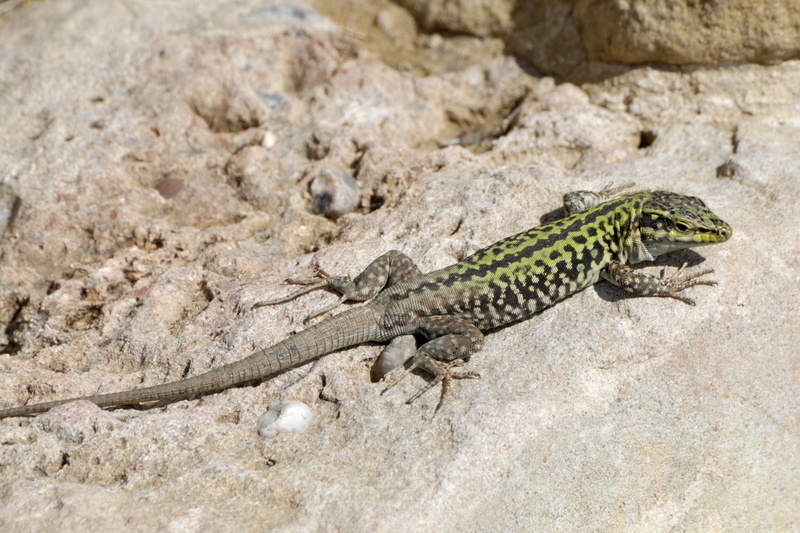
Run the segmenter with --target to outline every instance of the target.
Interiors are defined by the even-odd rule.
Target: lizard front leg
[[[677,299],[694,307],[695,301],[679,293],[684,290],[697,285],[715,286],[717,281],[707,280],[698,280],[699,277],[712,273],[712,268],[684,275],[685,264],[669,277],[658,277],[635,270],[628,265],[613,259],[601,273],[602,277],[629,292],[638,296],[667,297]]]

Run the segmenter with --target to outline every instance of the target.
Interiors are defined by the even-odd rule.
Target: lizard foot
[[[284,282],[288,284],[305,286],[303,288],[286,296],[271,300],[258,302],[253,305],[251,309],[285,303],[293,300],[303,295],[319,289],[327,289],[332,288],[339,291],[346,290],[352,282],[342,279],[328,276],[325,272],[318,268],[316,277],[310,278],[289,278]],[[343,303],[351,299],[348,294],[344,293],[336,302],[314,312],[307,316],[302,322],[305,324],[317,317],[327,313]]]
[[[668,277],[664,278],[664,272],[662,271],[661,277],[667,292],[666,296],[676,299],[693,306],[695,305],[695,301],[678,293],[691,287],[699,285],[716,286],[718,282],[711,280],[696,280],[700,277],[714,272],[712,268],[683,275],[687,265],[685,262],[675,273]]]
[[[285,283],[300,285],[305,285],[305,287],[287,296],[281,297],[272,300],[256,302],[251,309],[255,309],[260,307],[269,306],[285,303],[295,299],[298,297],[318,289],[325,288],[328,286],[327,282],[323,280],[312,278],[308,279],[287,279]]]
[[[388,382],[382,394],[389,390],[406,377],[409,373],[418,368],[422,369],[432,375],[433,379],[406,401],[406,404],[410,404],[441,382],[442,386],[442,390],[439,401],[434,411],[435,415],[443,405],[446,397],[449,392],[452,380],[480,378],[480,375],[474,372],[456,372],[452,371],[452,367],[462,364],[467,360],[459,358],[448,362],[443,362],[424,354],[419,354],[414,357],[412,364],[400,374]]]

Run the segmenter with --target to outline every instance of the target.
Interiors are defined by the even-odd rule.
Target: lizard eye
[[[687,224],[680,222],[676,222],[674,226],[676,230],[683,233],[683,232],[687,232],[691,229],[690,228]]]

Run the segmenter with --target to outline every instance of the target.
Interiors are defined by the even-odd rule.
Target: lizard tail
[[[342,312],[291,336],[268,348],[259,351],[241,360],[224,365],[202,374],[179,381],[134,390],[61,400],[0,410],[0,418],[27,416],[45,412],[57,406],[76,400],[88,400],[102,408],[128,406],[152,402],[168,403],[226,389],[236,385],[263,379],[337,350],[371,341],[382,340],[376,312],[368,305]]]

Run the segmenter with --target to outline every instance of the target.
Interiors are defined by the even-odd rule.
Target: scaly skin
[[[696,279],[713,271],[707,270],[684,275],[682,267],[672,277],[660,278],[633,270],[630,265],[679,249],[724,242],[731,236],[731,227],[716,216],[697,198],[661,191],[641,191],[613,198],[624,186],[612,190],[608,186],[599,193],[584,191],[565,195],[567,217],[502,240],[479,251],[459,263],[424,275],[405,254],[392,250],[377,259],[353,281],[333,277],[313,283],[299,294],[327,286],[344,294],[340,302],[373,300],[366,305],[344,311],[249,357],[181,381],[124,392],[64,400],[0,410],[0,418],[34,415],[76,399],[90,400],[101,407],[117,407],[157,402],[162,404],[222,390],[238,384],[261,380],[336,350],[371,341],[384,342],[394,340],[387,353],[416,332],[429,339],[415,351],[410,369],[423,368],[444,384],[443,396],[450,379],[473,375],[452,373],[449,368],[482,348],[483,332],[526,318],[597,282],[602,277],[635,295],[669,297],[694,305],[681,291],[696,285],[715,285],[712,281]]]

